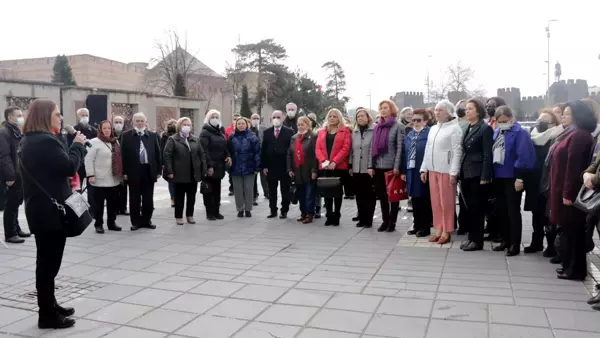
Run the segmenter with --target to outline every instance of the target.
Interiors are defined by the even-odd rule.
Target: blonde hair
[[[208,123],[210,119],[213,114],[217,114],[218,115],[218,119],[221,120],[221,115],[220,111],[214,109],[210,109],[206,114],[204,119],[204,123],[206,124]]]
[[[248,118],[242,117],[241,116],[233,122],[235,122],[235,130],[238,130],[237,125],[240,120],[242,120],[244,121],[246,125],[246,129],[250,129],[252,124],[251,125],[251,121]]]
[[[328,131],[330,130],[330,126],[328,120],[330,114],[334,114],[337,116],[338,120],[338,129],[339,129],[344,126],[345,126],[345,120],[343,115],[340,110],[336,108],[331,108],[327,113],[325,121],[323,128],[327,129]]]
[[[192,122],[190,118],[186,117],[181,117],[180,119],[176,121],[176,128],[177,132],[181,132],[182,124],[186,121],[190,122],[191,125],[192,123]]]
[[[365,109],[358,109],[355,114],[355,118],[354,129],[358,128],[358,115],[361,113],[365,113],[367,117],[368,121],[366,125],[370,127],[374,122],[374,120],[371,114]]]
[[[308,130],[312,130],[312,121],[306,116],[300,116],[297,120],[297,125],[299,122],[303,122],[308,126]]]

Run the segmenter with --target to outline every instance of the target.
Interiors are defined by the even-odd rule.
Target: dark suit
[[[484,181],[489,182],[492,178],[493,166],[492,168],[493,157],[492,153],[493,139],[493,129],[486,124],[482,119],[473,126],[468,125],[463,128],[463,156],[460,173],[461,185],[461,191],[464,199],[467,214],[465,217],[466,225],[469,232],[469,240],[479,244],[483,242],[484,223],[485,219],[484,209],[487,198],[487,189],[489,184],[484,185],[479,182]]]
[[[161,170],[161,158],[159,140],[156,134],[147,130],[141,136],[134,130],[129,130],[121,136],[121,147],[123,162],[123,173],[127,178],[127,182],[130,192],[130,218],[133,227],[146,226],[151,225],[151,219],[154,207],[153,202],[154,185]],[[143,144],[146,152],[147,164],[142,164],[140,158],[140,139]]]
[[[273,214],[277,212],[277,188],[280,182],[281,184],[280,190],[282,195],[281,210],[282,213],[287,213],[289,209],[290,199],[290,184],[291,180],[287,171],[287,154],[294,131],[286,126],[280,126],[278,137],[275,137],[275,130],[273,126],[264,131],[261,153],[261,161],[263,168],[268,170],[267,176],[269,193],[269,203],[270,209]]]

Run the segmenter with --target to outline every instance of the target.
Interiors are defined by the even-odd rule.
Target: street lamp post
[[[369,76],[370,77],[369,82],[369,114],[371,114],[372,110],[372,77],[374,74],[375,73],[370,73]]]
[[[547,91],[547,96],[548,106],[552,105],[551,104],[550,93],[550,69],[551,65],[550,58],[550,26],[551,22],[555,22],[559,20],[557,19],[550,19],[552,20],[548,20],[546,28],[547,38]]]

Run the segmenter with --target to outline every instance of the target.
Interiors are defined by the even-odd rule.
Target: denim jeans
[[[316,198],[316,186],[314,182],[297,185],[297,191],[300,208],[301,213],[305,215],[314,215]]]
[[[175,195],[175,184],[172,182],[168,182],[168,187],[171,199],[174,199]]]

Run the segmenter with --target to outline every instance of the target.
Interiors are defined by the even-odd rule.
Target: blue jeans
[[[300,210],[303,215],[314,215],[315,210],[316,194],[316,187],[315,182],[306,183],[297,185],[297,189],[298,199],[300,206]]]
[[[168,187],[171,199],[174,199],[175,195],[175,184],[172,182],[168,182]]]

